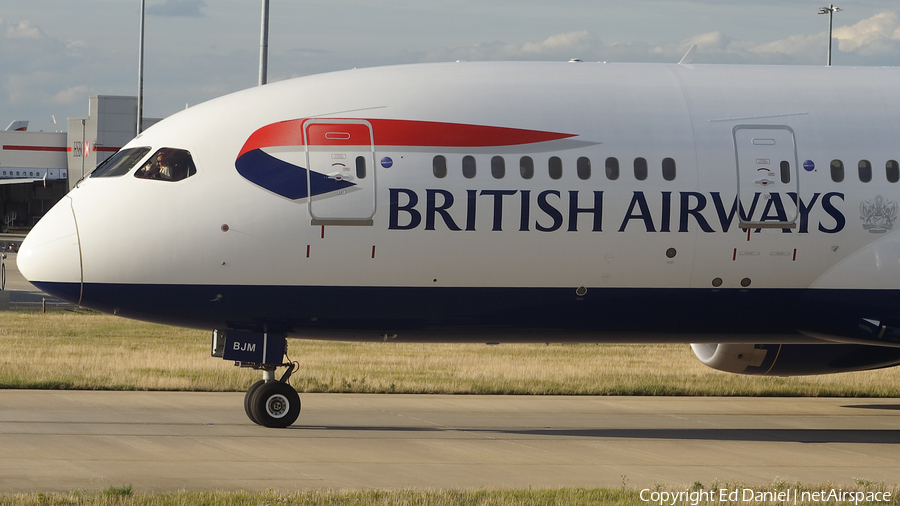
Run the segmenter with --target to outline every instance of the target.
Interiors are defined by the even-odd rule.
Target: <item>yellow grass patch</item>
[[[0,495],[0,506],[198,506],[205,505],[228,506],[274,505],[295,506],[455,506],[571,505],[642,506],[665,504],[700,506],[713,505],[770,506],[788,504],[801,506],[851,504],[899,505],[900,486],[857,481],[850,485],[821,484],[815,485],[781,482],[759,485],[736,483],[716,483],[704,485],[698,482],[684,487],[663,486],[640,490],[625,487],[600,489],[566,488],[539,490],[489,490],[396,490],[261,492],[180,492],[157,494],[133,493],[130,486],[112,487],[97,494],[77,492],[65,494],[20,494]],[[791,501],[770,500],[790,494]],[[716,490],[715,498],[711,500],[703,494]],[[668,498],[675,496],[674,500],[660,501],[659,496]],[[729,500],[728,495],[734,493],[737,501]],[[723,501],[719,495],[723,489],[726,495]]]
[[[695,359],[687,344],[589,345],[523,345],[355,343],[289,340],[289,356],[301,365],[290,382],[300,392],[370,392],[508,394],[657,395],[703,395],[900,397],[900,368],[822,376],[778,378],[733,375],[706,368]],[[0,388],[121,389],[162,390],[242,391],[259,378],[258,372],[234,367],[230,362],[210,357],[208,332],[156,325],[93,313],[57,312],[53,313],[5,312],[0,313]]]

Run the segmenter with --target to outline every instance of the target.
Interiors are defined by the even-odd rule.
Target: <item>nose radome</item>
[[[21,245],[17,257],[18,269],[25,278],[41,290],[77,304],[81,288],[82,276],[80,247],[75,218],[71,204],[71,198],[67,196],[52,207],[29,233]]]

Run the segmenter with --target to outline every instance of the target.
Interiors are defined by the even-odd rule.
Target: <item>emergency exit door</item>
[[[346,120],[324,119],[305,121],[304,128],[310,193],[309,208],[312,219],[326,221],[362,221],[371,220],[375,212],[374,140],[370,123],[362,120]]]

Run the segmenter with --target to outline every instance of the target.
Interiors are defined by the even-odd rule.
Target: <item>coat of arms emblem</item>
[[[892,229],[894,223],[898,216],[898,203],[893,201],[886,201],[881,195],[877,195],[874,200],[865,200],[860,205],[860,214],[863,221],[863,228],[867,230],[871,233],[884,233]]]

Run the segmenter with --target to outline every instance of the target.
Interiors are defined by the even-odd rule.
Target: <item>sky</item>
[[[555,61],[677,62],[693,43],[698,47],[693,63],[825,65],[829,16],[816,13],[826,3],[794,0],[554,0],[270,0],[268,82],[349,68],[442,61],[522,60]],[[0,129],[16,119],[30,120],[29,130],[53,131],[52,114],[64,132],[67,118],[86,116],[90,95],[137,95],[140,0],[0,0]],[[261,0],[146,0],[144,87],[144,116],[165,117],[186,107],[258,84]],[[844,10],[834,15],[833,66],[900,66],[900,4],[895,0],[854,0],[836,4]]]

